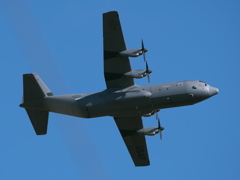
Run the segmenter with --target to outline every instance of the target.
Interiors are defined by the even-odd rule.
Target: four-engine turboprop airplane
[[[49,112],[52,112],[85,118],[91,118],[105,116],[112,116],[114,119],[131,156],[135,166],[145,166],[150,165],[146,144],[145,135],[154,135],[158,133],[162,136],[163,127],[161,127],[160,122],[157,115],[158,127],[143,127],[142,120],[142,116],[147,117],[156,114],[160,109],[176,107],[195,104],[211,97],[218,93],[218,89],[213,87],[202,81],[197,80],[183,81],[152,85],[142,86],[137,86],[134,82],[134,78],[142,78],[149,75],[152,71],[148,69],[148,65],[145,56],[146,50],[142,41],[142,47],[138,49],[126,49],[118,14],[116,11],[103,13],[104,60],[104,73],[107,89],[97,93],[58,95],[54,96],[37,74],[23,74],[23,102],[19,106],[25,108],[37,135],[43,135],[47,133],[48,118]],[[129,57],[137,57],[142,55],[146,63],[146,69],[133,71],[130,66]]]

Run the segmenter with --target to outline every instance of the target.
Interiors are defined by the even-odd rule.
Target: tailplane
[[[45,97],[54,95],[52,93],[45,84],[37,74],[32,73],[30,74],[24,74],[23,77],[23,100],[21,105],[20,103],[20,107],[26,108],[25,109],[30,119],[34,129],[37,135],[43,135],[47,133],[48,120],[49,112],[44,110],[44,106],[43,101]]]

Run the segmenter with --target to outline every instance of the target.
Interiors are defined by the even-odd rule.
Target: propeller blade
[[[148,64],[146,60],[146,72],[148,80],[148,83],[150,83],[150,76],[149,73],[150,75],[149,71]]]
[[[156,116],[156,120],[158,120],[159,119],[158,115],[158,111],[155,111]]]
[[[159,134],[160,132],[160,140],[162,140],[162,131],[160,130]]]
[[[160,119],[158,117],[157,121],[158,119],[158,128],[160,129],[161,128]]]
[[[162,130],[164,130],[163,126],[162,128],[160,122],[160,118],[158,116],[158,112],[156,112],[156,118],[158,121],[158,127],[160,136],[160,140],[162,140]]]
[[[143,40],[142,41],[142,53],[145,63],[146,61],[145,50]]]
[[[146,63],[146,72],[150,71],[149,70],[147,60]]]
[[[148,72],[147,77],[148,79],[148,83],[150,83],[150,76]]]
[[[144,50],[144,43],[142,39],[142,50]]]
[[[146,62],[146,69],[145,73],[147,74],[148,82],[149,84],[150,82],[150,75],[149,74],[153,71],[149,70],[149,69],[147,61]]]

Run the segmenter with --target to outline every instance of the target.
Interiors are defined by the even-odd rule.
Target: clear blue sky
[[[240,81],[239,77],[240,55],[240,2],[236,0],[205,0],[199,1],[185,0],[181,1],[177,0],[168,1],[158,0],[148,1],[124,0],[118,1],[104,0],[100,1],[94,0],[83,1],[77,0],[54,0],[48,1],[20,0],[0,0],[0,59],[1,97],[0,134],[1,143],[0,154],[0,180],[14,180],[18,179],[31,180],[53,179],[64,180],[126,179],[201,180],[225,179],[240,180],[240,134],[239,101]],[[91,119],[84,119],[50,113],[48,132],[47,136],[36,136],[25,110],[19,107],[22,97],[22,74],[33,72],[38,73],[54,94],[86,93],[100,91],[105,88],[103,72],[102,13],[113,10],[119,12],[126,43],[128,48],[140,48],[142,38],[148,51],[147,56],[150,69],[154,71],[151,75],[151,84],[185,80],[202,80],[220,89],[220,94],[193,106],[162,110],[159,114],[162,124],[165,128],[161,143],[158,136],[146,138],[152,166],[135,168],[133,164],[112,117],[106,117]],[[142,57],[131,59],[133,69],[145,68]],[[156,122],[154,117],[144,118],[144,126],[155,126]],[[135,81],[139,85],[147,85],[147,78]]]

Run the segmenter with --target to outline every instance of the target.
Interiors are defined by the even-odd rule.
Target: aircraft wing
[[[118,14],[116,11],[112,11],[103,14],[103,30],[104,52],[104,74],[107,87],[108,88],[121,88],[128,87],[134,85],[134,81],[133,78],[124,78],[123,75],[125,73],[131,71],[131,66],[128,57],[124,57],[120,56],[119,52],[126,50],[126,47],[124,39],[120,22]]]
[[[145,135],[140,135],[136,133],[136,131],[143,128],[142,119],[141,117],[114,117],[114,119],[118,127],[124,141],[127,147],[130,154],[135,165],[136,166],[146,166],[150,165],[149,157],[148,156],[148,152],[146,144]]]

